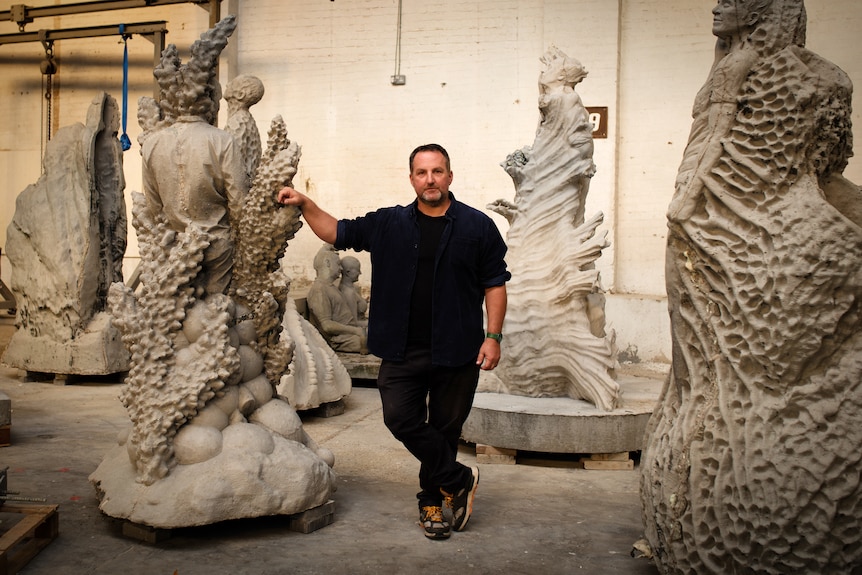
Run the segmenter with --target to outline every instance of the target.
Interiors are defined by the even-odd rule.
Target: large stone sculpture
[[[352,385],[351,377],[335,353],[314,327],[298,312],[293,298],[287,298],[282,321],[283,334],[294,342],[295,346],[288,372],[282,375],[276,389],[297,410],[307,410],[317,408],[323,404],[337,402],[350,393]],[[253,181],[261,161],[262,145],[258,129],[249,108],[261,100],[265,91],[262,82],[254,76],[240,75],[229,82],[223,95],[228,104],[228,116],[224,130],[233,136],[238,147],[248,182]]]
[[[314,258],[316,277],[309,290],[307,298],[310,320],[333,349],[340,352],[357,353],[367,353],[367,320],[358,320],[352,309],[355,302],[347,300],[335,282],[341,275],[341,262],[338,254],[330,244],[324,244]]]
[[[129,356],[106,312],[108,290],[111,282],[122,281],[122,262],[126,246],[127,231],[121,149],[117,134],[120,122],[120,115],[116,100],[104,93],[95,97],[88,110],[86,123],[61,128],[46,147],[42,174],[36,183],[27,187],[17,198],[15,214],[8,229],[6,250],[12,269],[10,287],[16,298],[17,328],[3,356],[3,362],[13,367],[33,372],[68,375],[75,374],[102,375],[126,371],[129,365]]]
[[[541,116],[534,143],[510,155],[503,166],[514,181],[516,192],[514,202],[499,200],[488,206],[509,220],[507,261],[512,271],[512,280],[507,287],[509,304],[505,325],[506,349],[496,370],[497,382],[482,385],[480,389],[534,397],[567,397],[587,400],[604,410],[611,410],[619,404],[619,387],[614,378],[614,370],[617,364],[614,337],[605,333],[604,303],[599,274],[593,264],[608,244],[604,233],[596,238],[595,231],[604,219],[600,212],[585,222],[585,203],[591,177],[595,172],[591,121],[574,87],[588,74],[582,65],[556,48],[550,48],[542,58],[539,105]]]
[[[851,152],[851,83],[843,71],[804,48],[806,17],[802,0],[722,0],[714,10],[713,32],[719,37],[716,61],[694,104],[694,121],[669,210],[666,275],[673,342],[672,368],[648,430],[648,443],[642,457],[642,498],[646,540],[662,573],[851,573],[862,564],[862,425],[862,225],[860,188],[841,177]]]
[[[287,305],[288,283],[277,264],[300,225],[298,210],[280,208],[274,201],[276,191],[294,176],[301,151],[289,140],[281,118],[274,119],[252,189],[243,194],[244,169],[233,147],[234,138],[207,123],[216,117],[218,88],[214,66],[236,24],[230,15],[192,46],[190,62],[181,66],[175,46],[167,47],[155,72],[161,89],[160,101],[140,107],[159,116],[145,118],[143,124],[156,131],[142,138],[148,195],[135,194],[133,214],[141,252],[141,290],[137,293],[119,283],[111,285],[109,299],[113,316],[131,353],[132,365],[121,398],[133,423],[89,478],[101,495],[100,509],[108,515],[159,528],[199,525],[237,518],[295,514],[327,503],[334,489],[331,452],[318,447],[306,433],[294,409],[273,390],[293,359],[293,342],[282,337],[281,318]],[[187,154],[196,154],[197,164],[187,162]]]

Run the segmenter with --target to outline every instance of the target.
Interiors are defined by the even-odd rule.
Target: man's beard
[[[443,192],[437,188],[433,190],[426,190],[419,196],[419,200],[424,204],[430,207],[438,207],[444,203],[448,199],[448,194]],[[432,200],[426,197],[426,193],[429,192],[439,194],[437,198]]]

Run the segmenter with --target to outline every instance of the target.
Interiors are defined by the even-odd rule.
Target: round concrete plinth
[[[465,441],[501,448],[546,453],[616,453],[642,450],[648,421],[658,399],[662,384],[662,380],[623,375],[618,378],[622,393],[622,406],[610,412],[602,411],[586,401],[567,398],[535,398],[484,392],[477,393],[471,412],[462,430],[462,437]]]

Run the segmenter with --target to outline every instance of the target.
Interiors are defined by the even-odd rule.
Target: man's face
[[[717,4],[712,11],[714,16],[712,32],[716,36],[720,38],[728,38],[738,33],[747,27],[746,19],[748,15],[745,6],[741,6],[736,0],[718,0]]]
[[[453,178],[453,172],[447,168],[445,157],[440,152],[430,151],[424,151],[416,154],[413,161],[413,167],[410,176],[410,180],[420,202],[431,207],[436,207],[442,205],[448,201],[449,193],[449,187]]]

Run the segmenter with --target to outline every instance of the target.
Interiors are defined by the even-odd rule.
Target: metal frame
[[[47,52],[55,40],[74,39],[120,35],[120,25],[107,25],[61,30],[40,30],[36,32],[24,32],[26,25],[39,18],[148,7],[158,7],[186,3],[196,4],[208,10],[210,18],[209,27],[213,27],[220,21],[221,11],[220,0],[93,0],[88,2],[79,2],[70,4],[33,7],[22,4],[12,5],[10,10],[0,11],[0,21],[7,20],[17,22],[19,29],[18,33],[0,35],[0,46],[6,44],[30,42],[42,42]],[[167,33],[166,21],[123,24],[123,35],[139,34],[150,39],[154,45],[154,67],[158,65],[165,46],[165,37]],[[158,99],[159,93],[158,85],[154,83],[154,97]]]
[[[210,12],[210,28],[220,21],[220,0],[95,0],[87,2],[80,2],[62,5],[57,5],[34,7],[21,4],[12,5],[10,10],[0,11],[0,21],[13,21],[18,23],[19,30],[23,32],[26,25],[38,18],[117,10],[121,10],[148,7],[157,7],[185,3],[192,3],[202,6]]]

